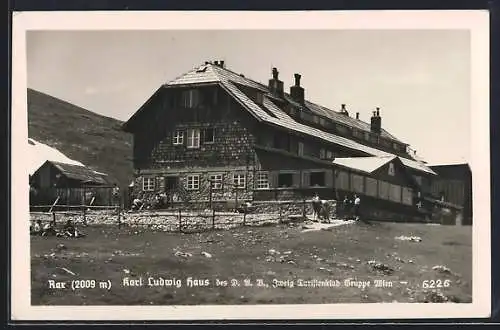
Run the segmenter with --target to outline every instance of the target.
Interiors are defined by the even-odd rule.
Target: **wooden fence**
[[[119,206],[59,205],[40,205],[31,207],[31,221],[39,220],[43,222],[52,222],[55,227],[62,225],[70,218],[77,225],[114,225],[118,227],[133,227],[156,228],[166,231],[186,233],[220,229],[226,229],[241,226],[260,226],[299,221],[303,218],[303,213],[286,207],[286,203],[272,203],[276,208],[267,212],[256,212],[244,210],[239,212],[232,212],[211,210],[197,211],[182,209],[130,211],[126,212]]]

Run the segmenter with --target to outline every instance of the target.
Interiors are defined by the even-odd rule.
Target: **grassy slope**
[[[146,231],[133,234],[136,229],[87,227],[89,236],[78,240],[50,237],[33,237],[31,247],[32,263],[32,304],[74,305],[181,304],[251,304],[393,302],[423,302],[431,299],[422,286],[422,280],[451,279],[450,287],[441,289],[443,293],[457,302],[472,302],[472,233],[470,227],[436,226],[417,224],[373,223],[373,225],[355,224],[335,228],[331,231],[300,233],[300,227],[284,225],[258,228],[244,227],[228,231],[216,231],[197,234],[183,234]],[[350,278],[366,281],[378,278],[393,282],[393,288],[377,288],[371,287],[364,290],[350,287],[328,288],[268,288],[230,287],[187,288],[184,281],[190,276],[196,279],[224,280],[249,278],[255,280],[261,278],[271,284],[272,279],[337,279],[341,281]],[[48,278],[66,282],[75,279],[111,280],[113,286],[109,292],[103,289],[59,290],[48,289]],[[142,276],[146,282],[148,276],[182,279],[182,288],[152,287],[123,287],[121,283],[126,276]],[[379,273],[366,263],[373,259],[391,266],[395,271],[390,276]],[[399,235],[417,235],[423,238],[421,243],[394,240]],[[436,265],[444,265],[451,269],[452,274],[441,274],[431,268]],[[185,258],[174,255],[176,250],[192,253],[192,257]],[[270,256],[270,248],[281,252],[276,261]],[[68,248],[59,252],[55,250],[57,243],[63,243]],[[56,268],[65,267],[75,272],[75,277]],[[278,261],[285,251],[292,251],[283,262]],[[212,254],[212,258],[203,257],[202,251]],[[408,281],[409,285],[402,285],[398,281]]]
[[[59,150],[69,157],[97,170],[108,174],[112,181],[116,181],[123,186],[131,182],[132,174],[132,139],[131,135],[121,130],[122,121],[100,115],[53,97],[28,88],[28,109],[29,137],[39,141]]]

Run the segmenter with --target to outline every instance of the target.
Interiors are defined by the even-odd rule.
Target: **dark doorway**
[[[165,187],[166,191],[169,191],[177,189],[179,184],[179,177],[169,176],[170,177],[166,177],[165,183]]]
[[[167,207],[172,207],[173,205],[174,200],[176,200],[175,195],[177,195],[177,191],[179,186],[179,177],[175,176],[168,176],[166,177],[165,178],[165,187],[166,201]]]

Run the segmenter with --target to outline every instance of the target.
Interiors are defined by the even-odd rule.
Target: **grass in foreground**
[[[33,237],[31,241],[32,269],[32,305],[134,305],[267,304],[393,302],[442,302],[444,297],[453,302],[472,302],[472,227],[434,226],[419,224],[374,223],[370,226],[362,224],[345,225],[331,230],[301,233],[301,225],[266,227],[243,227],[228,231],[215,231],[197,234],[164,233],[130,228],[98,227],[85,228],[88,237],[76,240],[52,237]],[[72,280],[96,280],[95,288],[67,289],[49,289],[49,280],[66,282],[69,287]],[[339,280],[339,287],[296,287],[298,280]],[[148,286],[148,277],[182,281],[180,287]],[[143,287],[123,286],[124,278],[137,279],[142,277]],[[416,235],[422,238],[421,242],[398,241],[394,238],[401,235]],[[372,259],[394,270],[385,274],[380,270],[374,269]],[[186,286],[188,277],[199,284],[208,278],[209,286],[190,287]],[[438,290],[441,294],[423,287],[424,280],[430,286],[449,285]],[[451,271],[443,273],[432,269],[435,265],[444,265]],[[98,288],[101,280],[111,284],[111,289]],[[274,279],[284,282],[285,286],[273,287]],[[352,284],[365,284],[365,288],[344,284],[350,278]],[[376,280],[383,280],[383,287],[374,287]],[[216,286],[216,280],[227,282],[227,286]],[[245,279],[250,279],[253,286],[245,286]],[[264,287],[257,286],[259,278],[263,280]],[[294,287],[289,287],[287,280],[293,281]]]

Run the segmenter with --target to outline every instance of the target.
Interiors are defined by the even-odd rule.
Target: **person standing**
[[[120,202],[121,198],[120,194],[120,190],[117,184],[115,182],[112,189],[113,203],[113,205],[116,206],[120,206]]]
[[[320,215],[322,205],[321,203],[321,200],[318,194],[316,192],[314,196],[312,199],[313,217],[313,221],[316,221],[317,217],[319,221],[321,214]]]
[[[356,221],[359,221],[360,219],[360,205],[361,201],[360,197],[356,194],[354,196],[354,216]]]

